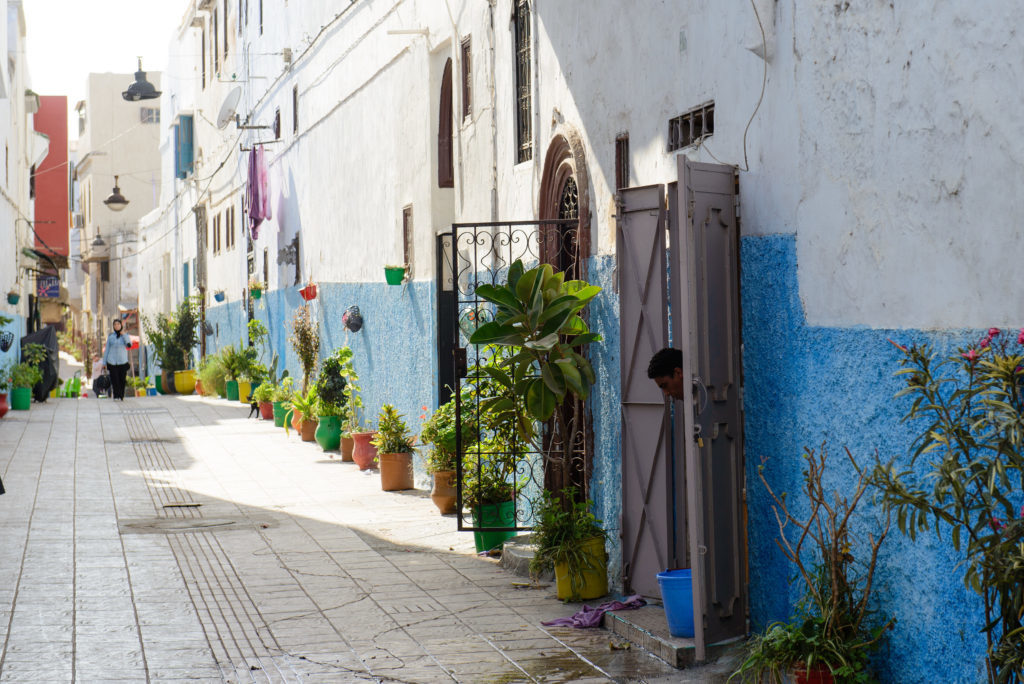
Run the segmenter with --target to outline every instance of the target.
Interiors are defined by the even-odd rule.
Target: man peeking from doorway
[[[665,396],[680,400],[684,400],[684,383],[682,367],[682,350],[671,348],[664,348],[654,354],[650,360],[647,372],[649,378],[654,380]]]

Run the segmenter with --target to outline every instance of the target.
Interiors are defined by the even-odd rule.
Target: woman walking
[[[113,332],[108,335],[102,362],[110,374],[112,389],[112,398],[119,399],[123,401],[124,397],[126,378],[129,367],[128,358],[128,349],[131,344],[130,336],[123,333],[123,322],[119,319],[115,319],[112,323]]]

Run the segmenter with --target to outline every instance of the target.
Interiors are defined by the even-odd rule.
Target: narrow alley
[[[602,629],[542,628],[540,621],[570,614],[579,607],[555,601],[551,589],[530,589],[491,560],[474,556],[472,535],[455,531],[455,518],[438,516],[426,492],[383,493],[375,477],[286,435],[266,421],[248,420],[246,406],[194,396],[131,398],[122,403],[105,400],[51,400],[26,412],[9,414],[0,425],[0,472],[7,490],[0,506],[0,681],[74,681],[347,682],[685,681],[687,677]]]

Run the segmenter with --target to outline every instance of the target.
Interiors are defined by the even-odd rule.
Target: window
[[[218,13],[216,9],[213,10],[212,17],[211,55],[213,60],[213,73],[212,77],[216,78],[216,75],[219,71],[219,65],[218,38],[219,32]]]
[[[403,260],[407,270],[407,277],[411,277],[412,272],[413,254],[413,227],[412,206],[410,205],[403,208],[402,215]]]
[[[140,119],[141,123],[160,123],[160,108],[141,107],[140,110]]]
[[[78,114],[78,129],[79,135],[83,135],[86,125],[86,107],[84,102],[80,102],[77,108]]]
[[[233,206],[225,210],[226,228],[226,244],[227,249],[233,249],[235,245],[235,210]]]
[[[248,19],[247,12],[247,4],[246,0],[238,0],[238,35],[242,36],[243,18],[246,24]]]
[[[229,34],[228,23],[229,12],[228,5],[228,0],[223,0],[223,60],[226,65],[228,54],[228,38]]]
[[[30,168],[29,181],[29,198],[34,200],[35,196],[36,165],[32,165]]]
[[[714,102],[712,101],[691,110],[669,121],[668,140],[668,150],[669,152],[697,144],[714,133]]]
[[[462,80],[462,116],[464,120],[470,117],[472,111],[471,84],[471,40],[468,36],[462,43],[461,52]]]
[[[263,253],[263,282],[265,287],[269,287],[269,265],[268,248],[264,248]]]
[[[273,125],[274,138],[276,140],[280,139],[281,135],[281,121],[280,108],[276,108],[275,113]]]
[[[530,9],[528,0],[516,0],[514,16],[515,46],[515,65],[517,152],[517,164],[532,159],[532,109],[531,86],[531,41]]]
[[[101,261],[100,264],[100,280],[103,282],[109,282],[110,278],[110,261]]]
[[[206,31],[204,26],[201,32],[201,87],[205,90],[207,83],[207,75],[206,64],[207,60],[206,49]]]
[[[627,132],[617,137],[615,143],[615,169],[616,191],[630,186],[629,185],[630,180],[629,173],[629,137]]]
[[[213,218],[213,250],[214,254],[218,254],[221,249],[221,214],[216,214]]]
[[[299,102],[299,95],[298,86],[294,85],[292,90],[293,128],[293,133],[297,135],[299,128],[298,108]]]
[[[179,117],[178,122],[173,128],[175,171],[176,178],[183,179],[190,177],[194,172],[193,116],[184,114]]]
[[[437,149],[438,159],[438,188],[454,188],[453,136],[452,125],[453,111],[452,96],[452,60],[447,59],[442,78],[440,98],[438,128],[438,145]]]
[[[263,35],[263,20],[264,16],[263,11],[263,0],[258,0],[258,8],[259,30],[259,35]]]

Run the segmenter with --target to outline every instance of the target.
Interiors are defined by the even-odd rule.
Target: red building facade
[[[35,131],[49,137],[48,154],[34,171],[35,249],[51,258],[59,267],[66,268],[69,251],[69,191],[67,101],[67,96],[40,96],[40,106],[34,117]]]

